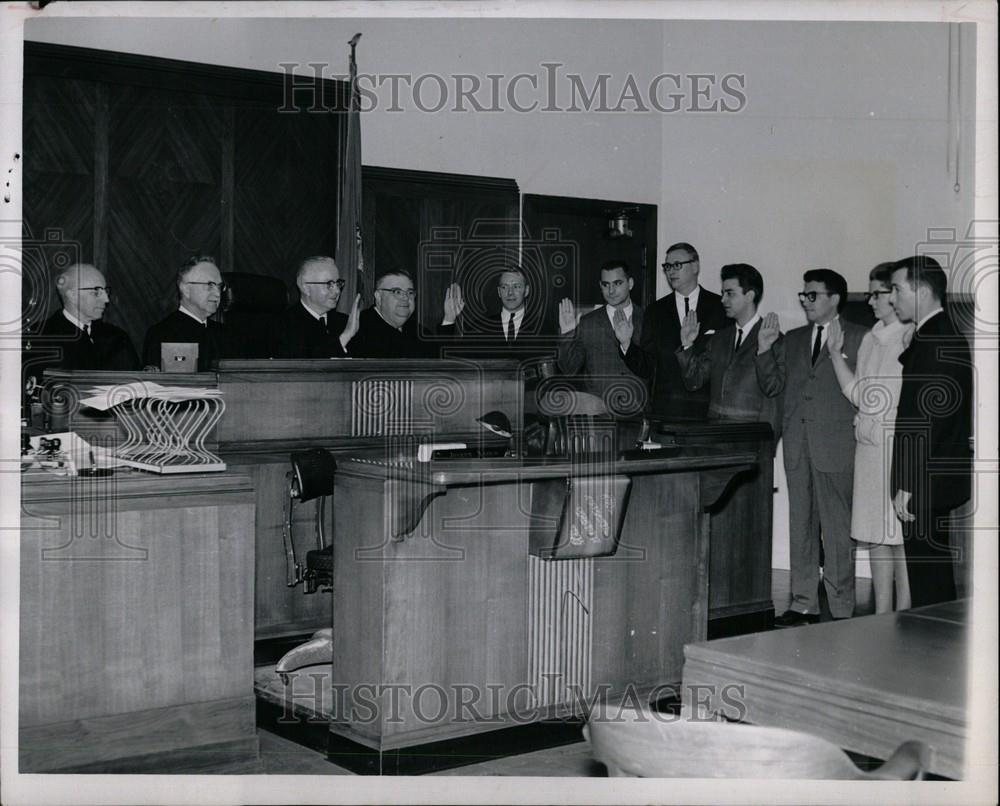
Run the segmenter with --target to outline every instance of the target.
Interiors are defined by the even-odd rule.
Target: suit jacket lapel
[[[696,307],[696,311],[699,321],[704,324],[708,322],[711,302],[704,288],[699,286],[699,296],[698,303]]]
[[[665,297],[665,303],[668,309],[668,313],[666,320],[669,324],[670,329],[674,332],[679,333],[680,327],[680,322],[677,311],[677,297],[676,292],[672,292]]]

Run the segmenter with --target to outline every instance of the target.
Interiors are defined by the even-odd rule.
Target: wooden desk
[[[833,742],[847,749],[885,760],[904,740],[921,740],[934,749],[930,772],[960,779],[967,728],[966,703],[969,599],[911,610],[743,636],[686,646],[682,696],[687,709],[705,709],[756,724],[803,730]]]
[[[508,414],[515,429],[520,427],[524,391],[516,360],[407,360],[353,359],[283,360],[220,360],[214,372],[186,374],[46,371],[46,379],[69,388],[65,397],[70,426],[89,439],[100,436],[113,442],[118,433],[112,416],[75,405],[83,391],[97,384],[151,380],[161,384],[219,387],[228,407],[208,445],[233,469],[247,474],[256,492],[255,638],[277,638],[311,632],[328,625],[330,598],[327,594],[303,595],[301,587],[287,587],[282,533],[285,475],[290,468],[289,453],[309,447],[324,447],[336,453],[395,452],[408,434],[420,439],[475,442],[485,433],[475,419],[496,408]],[[294,510],[306,536],[300,545],[311,548],[315,501]]]
[[[192,771],[219,763],[243,762],[254,770],[257,757],[253,684],[253,489],[246,475],[223,473],[159,476],[126,471],[110,477],[56,477],[46,473],[25,475],[22,482],[19,713],[20,772],[143,772]]]
[[[703,511],[705,483],[718,495],[718,477],[745,469],[755,461],[754,454],[705,449],[668,457],[612,461],[605,471],[631,477],[632,485],[617,553],[611,556],[546,560],[528,553],[534,484],[592,473],[594,466],[561,460],[454,460],[424,465],[353,459],[339,460],[334,497],[334,637],[333,682],[343,693],[340,712],[329,727],[332,732],[380,752],[479,733],[578,710],[580,698],[621,696],[631,687],[637,694],[680,681],[683,643],[704,637],[707,623],[708,518]],[[476,719],[458,700],[475,701]],[[437,687],[416,703],[420,686]]]
[[[770,626],[773,619],[773,603],[771,595],[773,480],[774,440],[770,426],[765,423],[712,422],[660,423],[654,424],[654,438],[660,440],[663,433],[679,445],[693,446],[704,445],[738,451],[749,450],[757,453],[755,467],[735,480],[710,511],[709,635],[715,630],[728,634],[756,631]]]

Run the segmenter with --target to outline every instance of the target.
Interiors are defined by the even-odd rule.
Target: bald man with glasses
[[[280,323],[276,358],[334,358],[351,356],[349,345],[358,330],[360,295],[356,296],[349,316],[336,311],[345,283],[333,258],[326,256],[307,257],[301,264],[295,277],[300,300],[285,312]]]
[[[63,307],[45,321],[39,331],[24,340],[23,361],[25,377],[31,376],[40,382],[45,369],[131,371],[139,369],[139,358],[127,333],[122,329],[102,320],[110,301],[111,290],[101,272],[91,264],[73,264],[58,273],[55,279],[55,286]]]
[[[176,279],[179,301],[178,309],[149,329],[144,340],[143,362],[147,370],[159,370],[161,363],[162,345],[166,343],[198,344],[198,371],[209,371],[214,360],[238,356],[236,346],[231,344],[228,333],[222,325],[210,319],[217,311],[226,288],[214,258],[198,255],[186,261],[177,272]]]
[[[381,275],[376,282],[374,305],[360,314],[358,331],[351,345],[351,357],[374,358],[438,358],[442,348],[454,338],[456,322],[465,306],[461,290],[457,284],[453,284],[446,290],[443,320],[436,329],[436,334],[444,340],[440,342],[425,342],[421,340],[413,314],[416,309],[416,291],[412,277],[406,270],[394,270]]]

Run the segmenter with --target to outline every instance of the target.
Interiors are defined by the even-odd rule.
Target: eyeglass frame
[[[95,297],[100,295],[103,292],[109,299],[112,293],[112,288],[109,286],[95,286],[91,287],[80,287],[75,290],[79,291],[92,291]]]
[[[398,299],[403,299],[404,297],[408,299],[414,299],[417,293],[415,289],[412,288],[408,289],[397,287],[382,287],[374,289],[377,291],[387,291]]]
[[[197,281],[183,280],[182,282],[187,284],[208,286],[210,290],[216,289],[221,293],[223,293],[229,289],[229,285],[224,280],[217,283],[214,281]]]
[[[878,297],[882,295],[890,295],[893,293],[892,289],[879,289],[881,290],[865,292],[864,295],[864,299],[865,303],[869,303],[873,297]]]
[[[690,258],[684,261],[678,261],[669,263],[665,262],[661,264],[661,268],[665,271],[675,270],[689,264],[698,262],[700,258]]]
[[[336,279],[338,280],[318,281],[305,281],[304,284],[311,285],[320,285],[325,286],[329,290],[335,287],[342,291],[346,285],[346,281],[343,279]]]
[[[819,295],[832,296],[837,292],[819,291],[811,291],[807,292],[798,292],[797,295],[799,302],[803,304],[807,299],[810,303],[814,303]]]

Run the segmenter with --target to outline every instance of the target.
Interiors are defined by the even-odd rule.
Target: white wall
[[[659,205],[659,247],[683,239],[699,246],[705,286],[717,290],[719,266],[741,260],[761,268],[767,286],[764,309],[777,311],[787,329],[805,323],[795,299],[805,267],[828,266],[846,275],[853,290],[862,290],[872,265],[913,252],[930,227],[965,230],[973,214],[972,77],[976,71],[972,30],[963,31],[963,126],[961,191],[955,194],[948,169],[948,25],[924,23],[844,23],[527,20],[101,20],[37,19],[26,26],[28,39],[265,70],[278,70],[281,62],[327,62],[330,75],[346,70],[346,42],[357,30],[365,33],[358,53],[362,72],[426,74],[542,73],[542,62],[561,62],[591,85],[597,72],[613,73],[618,85],[628,71],[648,82],[659,72],[745,74],[746,108],[735,114],[493,113],[419,112],[407,101],[407,113],[388,113],[388,86],[380,94],[380,109],[363,118],[365,164],[515,178],[523,192],[631,200]],[[774,565],[787,568],[787,501],[779,459],[776,470]]]
[[[652,77],[659,71],[662,30],[658,24],[628,21],[595,23],[583,21],[377,20],[156,20],[88,20],[38,19],[25,26],[28,39],[278,72],[280,62],[331,64],[327,75],[346,73],[348,41],[358,30],[364,33],[358,51],[360,72],[387,74],[474,74],[503,73],[508,79],[521,72],[543,75],[542,62],[560,62],[585,77],[589,87],[598,72],[621,73],[622,59],[609,43],[629,42],[628,70]],[[363,161],[370,165],[516,178],[522,192],[629,200],[655,204],[660,201],[659,158],[661,121],[657,115],[561,113],[420,112],[409,102],[405,113],[391,113],[389,84],[381,89],[379,109],[363,117]],[[432,84],[426,84],[425,105],[432,106],[438,98]],[[527,86],[519,98],[530,96]]]
[[[664,122],[662,145],[661,245],[684,239],[699,247],[705,286],[718,289],[717,267],[732,262],[750,262],[762,271],[766,286],[763,310],[777,312],[786,330],[806,323],[795,297],[805,268],[827,266],[844,274],[852,290],[866,290],[868,270],[879,262],[912,254],[931,228],[953,228],[963,235],[973,214],[972,125],[964,125],[962,192],[954,193],[954,175],[948,173],[948,26],[940,24],[776,23],[694,22],[668,25],[664,37],[664,64],[667,69],[746,73],[747,107],[737,115],[686,116]],[[775,469],[776,487],[773,557],[775,567],[788,568],[787,496],[780,454]],[[973,31],[964,32],[963,76],[972,77],[975,64]],[[971,81],[961,94],[967,116],[974,107]],[[858,572],[870,575],[866,553],[859,553]]]

